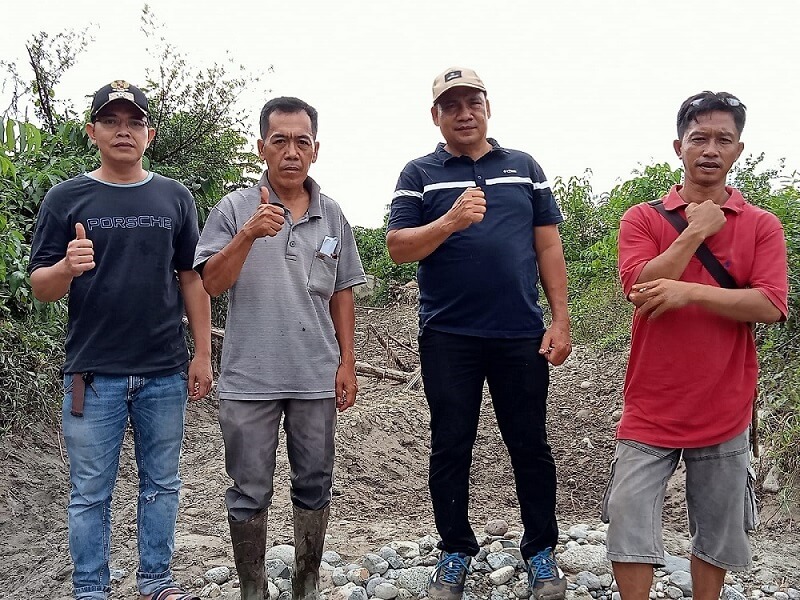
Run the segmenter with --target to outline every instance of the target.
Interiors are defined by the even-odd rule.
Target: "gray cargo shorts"
[[[751,562],[751,551],[746,532],[755,528],[758,522],[754,490],[754,474],[749,464],[749,437],[747,431],[726,442],[703,448],[676,449],[656,447],[629,440],[618,440],[610,477],[603,501],[601,519],[610,525],[607,532],[607,554],[610,561],[651,564],[658,567],[664,565],[664,552],[662,532],[662,513],[667,483],[682,456],[686,467],[686,498],[693,555],[722,569],[733,571],[747,570]]]

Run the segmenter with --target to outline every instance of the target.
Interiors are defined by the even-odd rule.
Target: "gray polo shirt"
[[[243,400],[261,400],[285,398],[316,399],[335,396],[335,376],[339,363],[339,351],[329,305],[333,293],[364,282],[365,277],[351,228],[337,203],[321,193],[318,184],[308,177],[305,184],[311,195],[308,213],[293,223],[289,211],[285,211],[286,222],[276,236],[257,239],[253,244],[237,280],[230,290],[218,391],[220,399]],[[269,188],[271,203],[282,204],[270,185],[265,172],[256,186],[227,194],[211,211],[200,237],[195,256],[194,268],[204,263],[228,244],[260,204],[260,185]]]

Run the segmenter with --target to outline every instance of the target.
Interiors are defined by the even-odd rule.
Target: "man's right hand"
[[[78,221],[75,226],[76,237],[68,243],[65,259],[65,263],[71,276],[76,277],[95,267],[93,244],[92,240],[87,239],[84,226]]]
[[[450,222],[453,232],[464,230],[473,224],[483,220],[486,210],[486,203],[484,191],[477,187],[469,187],[459,196],[446,214],[446,216]]]
[[[247,233],[252,239],[260,238],[268,236],[273,237],[280,231],[285,221],[283,208],[279,205],[269,203],[269,190],[264,186],[260,187],[261,201],[259,205],[254,213],[243,226],[243,231]]]
[[[725,215],[722,209],[719,205],[709,199],[701,203],[692,203],[688,204],[685,210],[686,218],[690,228],[697,231],[705,239],[715,234],[721,230],[726,223]]]

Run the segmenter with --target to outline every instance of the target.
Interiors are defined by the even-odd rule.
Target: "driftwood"
[[[396,353],[391,348],[386,338],[382,336],[374,325],[370,324],[368,326],[369,332],[375,335],[378,341],[387,353],[387,362],[394,365],[403,371],[408,371],[410,370]],[[387,337],[391,335],[387,332]]]
[[[356,373],[360,375],[364,375],[374,377],[380,379],[388,379],[405,383],[409,382],[409,381],[414,374],[394,369],[374,367],[368,363],[358,361],[355,363]]]

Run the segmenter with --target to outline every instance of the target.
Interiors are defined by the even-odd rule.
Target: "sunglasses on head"
[[[689,105],[695,107],[713,98],[725,103],[732,107],[741,107],[746,110],[746,106],[737,98],[731,95],[725,95],[717,93],[713,93],[709,95],[705,95],[690,102]]]

